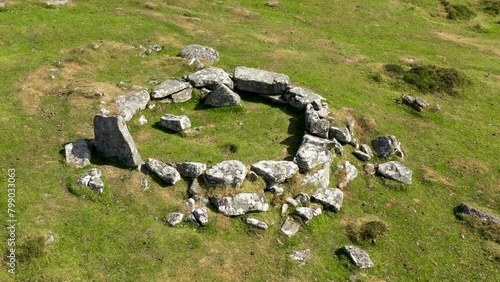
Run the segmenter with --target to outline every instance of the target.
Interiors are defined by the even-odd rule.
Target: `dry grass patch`
[[[468,176],[478,175],[483,175],[489,173],[491,170],[490,166],[486,163],[482,161],[476,159],[466,158],[452,158],[449,162],[450,166],[455,170],[459,170],[460,171],[464,174]]]
[[[245,8],[241,8],[241,7],[239,8],[233,8],[231,11],[233,15],[244,18],[251,19],[255,18],[260,15]]]
[[[464,37],[454,34],[442,32],[436,32],[432,34],[441,40],[455,43],[459,45],[463,45],[472,47],[476,48],[479,52],[490,52],[500,57],[500,47],[491,47],[497,45],[497,42],[493,42],[482,39],[480,40],[472,38]],[[485,42],[489,42],[487,44],[491,46],[486,46]]]
[[[443,184],[446,186],[450,187],[454,186],[454,183],[448,178],[442,175],[435,171],[431,168],[427,166],[421,166],[420,169],[420,177],[422,181],[431,182],[435,182]]]

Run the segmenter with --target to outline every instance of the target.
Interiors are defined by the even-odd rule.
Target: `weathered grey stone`
[[[356,265],[360,268],[370,268],[374,266],[374,264],[370,258],[367,252],[357,247],[353,246],[345,246],[344,249],[345,252]]]
[[[308,206],[310,201],[310,198],[308,194],[301,192],[295,198],[296,202],[302,206]]]
[[[196,69],[201,69],[205,68],[205,66],[200,60],[193,58],[189,60],[186,64],[187,66],[192,67]]]
[[[140,115],[142,116],[138,119],[139,124],[143,125],[147,124],[148,121],[144,115]]]
[[[114,116],[108,117],[100,115],[96,115],[94,118],[94,145],[97,151],[103,153],[104,157],[116,157],[128,167],[135,167],[144,163],[136,147],[133,139],[129,132],[126,124],[122,116]]]
[[[401,163],[401,162],[394,161],[390,161],[390,162],[379,164],[377,169],[377,173],[387,178],[395,180],[407,184],[411,184],[412,182],[412,171]]]
[[[360,146],[360,150],[364,153],[371,157],[375,156],[374,155],[369,145],[365,144],[361,144]]]
[[[366,163],[363,167],[364,171],[369,175],[374,175],[376,172],[376,168],[374,164],[370,163]]]
[[[176,169],[182,177],[191,178],[195,178],[203,174],[207,168],[206,164],[197,162],[184,162],[175,164]]]
[[[337,212],[341,209],[343,200],[343,193],[340,189],[336,188],[320,188],[313,193],[311,197],[312,201],[318,202],[322,204],[323,205],[325,209],[330,209],[336,212]]]
[[[325,119],[329,117],[330,113],[331,113],[327,103],[321,103],[321,101],[317,100],[315,100],[310,103],[318,114],[318,115],[321,119]]]
[[[281,228],[281,231],[286,235],[289,237],[293,236],[299,231],[300,227],[300,223],[290,217],[287,217]]]
[[[187,128],[191,127],[191,123],[189,118],[186,115],[178,116],[170,114],[166,114],[160,118],[160,125],[165,128],[173,131],[178,132],[182,131]]]
[[[141,110],[145,109],[150,99],[150,94],[145,90],[141,90],[143,91],[134,92],[124,95],[120,95],[116,103],[118,107],[120,116],[121,115],[127,122],[132,118],[134,114]]]
[[[336,154],[343,156],[344,152],[344,148],[343,147],[341,143],[340,145],[340,141],[339,143],[334,137],[332,140],[334,144],[334,150]]]
[[[360,148],[360,145],[358,139],[354,138],[352,138],[350,142],[348,144],[350,145],[357,150],[361,149]]]
[[[318,216],[322,214],[322,209],[319,207],[315,208],[313,208],[313,215],[314,217]]]
[[[222,197],[219,198],[215,197],[209,199],[211,204],[215,206],[219,212],[227,216],[236,216],[245,214],[251,212],[264,212],[269,210],[269,206],[266,199],[264,194],[259,195],[255,193],[241,193],[232,196]]]
[[[292,88],[288,89],[284,95],[285,100],[292,106],[299,109],[305,109],[307,105],[315,101],[320,102],[325,99],[321,96],[309,90],[299,87],[290,87]]]
[[[182,222],[184,217],[184,214],[177,212],[175,212],[170,214],[166,217],[166,221],[170,226],[174,226]]]
[[[252,165],[251,170],[258,174],[262,176],[268,184],[268,186],[272,186],[275,184],[279,184],[294,176],[298,172],[299,168],[295,162],[289,161],[275,161],[267,160],[265,161],[260,161]]]
[[[99,194],[102,194],[104,186],[104,184],[101,179],[102,174],[100,170],[96,168],[92,168],[84,173],[79,179],[76,184],[79,186],[87,186]]]
[[[250,181],[250,182],[254,182],[257,181],[258,177],[258,175],[253,171],[249,171],[246,177],[246,179]]]
[[[274,185],[269,188],[266,187],[269,191],[274,192],[275,195],[279,196],[283,194],[284,192],[284,188],[282,186],[275,184],[277,185]]]
[[[188,188],[188,196],[192,198],[195,196],[200,194],[202,189],[201,185],[200,185],[198,180],[195,178],[191,183]]]
[[[287,211],[289,206],[288,207],[288,203],[287,205],[286,203],[282,205],[281,210],[281,214],[282,216],[286,214]]]
[[[307,224],[314,216],[313,211],[313,209],[309,207],[296,207],[295,210],[295,214],[299,216],[303,221],[303,222]]]
[[[262,94],[281,94],[285,92],[289,86],[290,80],[288,76],[283,74],[252,68],[240,66],[235,68],[234,76],[235,88],[240,90],[252,92]]]
[[[330,127],[329,134],[329,138],[334,138],[339,142],[342,144],[346,144],[352,141],[352,138],[350,133],[347,127]]]
[[[218,84],[223,84],[232,89],[234,88],[234,84],[228,73],[226,73],[223,69],[214,67],[210,67],[205,69],[200,70],[187,76],[187,80],[195,87],[200,88],[204,87],[207,88],[212,89]]]
[[[301,145],[302,144],[308,143],[324,147],[329,150],[334,147],[335,147],[335,144],[336,140],[332,140],[320,137],[305,133],[302,139]]]
[[[330,182],[330,174],[331,162],[328,162],[324,163],[322,168],[318,170],[313,173],[306,173],[303,178],[302,184],[304,185],[311,184],[317,187],[325,188],[329,186]]]
[[[247,170],[245,166],[242,162],[235,160],[228,161],[224,161],[217,164],[205,171],[203,179],[206,187],[215,187],[219,186],[226,187],[231,187],[236,188],[241,186],[244,180],[247,173]]]
[[[360,160],[364,162],[369,161],[371,159],[370,155],[366,154],[368,153],[363,152],[360,150],[356,150],[352,152],[353,155]]]
[[[204,46],[196,44],[192,44],[187,46],[179,53],[180,58],[181,57],[191,59],[203,59],[208,61],[211,63],[217,62],[220,59],[219,54],[214,48],[206,46]]]
[[[403,103],[420,112],[429,107],[429,103],[426,101],[420,98],[413,96],[411,96],[407,94],[403,94],[401,98]]]
[[[500,223],[500,218],[497,217],[486,213],[465,203],[463,203],[458,207],[457,211],[462,213],[476,217],[484,221],[489,221],[493,222]]]
[[[306,260],[313,256],[312,255],[310,249],[305,249],[307,250],[301,250],[295,251],[290,255],[292,259],[293,260],[297,260],[304,264]]]
[[[46,2],[47,5],[51,5],[55,6],[60,5],[65,5],[70,1],[66,0],[54,0],[52,1]]]
[[[346,162],[343,164],[337,164],[337,174],[339,175],[340,179],[338,187],[343,188],[347,186],[347,184],[358,176],[358,173],[357,168],[348,161],[344,161]]]
[[[209,220],[208,214],[208,210],[206,207],[202,207],[200,208],[196,208],[192,213],[197,222],[200,226],[205,226],[208,224]]]
[[[84,139],[78,139],[73,142],[65,145],[65,154],[66,162],[74,165],[78,168],[84,167],[90,164],[91,152],[88,145],[87,141]]]
[[[305,113],[306,123],[306,129],[310,134],[318,136],[324,138],[328,138],[330,122],[326,119],[320,118],[318,111],[315,110],[312,104],[308,104],[306,107]]]
[[[174,167],[152,158],[149,158],[146,163],[147,168],[161,179],[168,185],[172,185],[181,180],[181,177],[177,170]]]
[[[262,229],[267,230],[268,228],[268,224],[264,222],[257,219],[248,217],[248,218],[245,219],[245,223],[251,226]]]
[[[403,157],[403,153],[400,146],[401,145],[399,141],[397,140],[395,136],[391,135],[387,135],[385,136],[381,136],[376,138],[372,140],[372,145],[375,151],[379,157],[389,157],[394,154],[398,156]]]
[[[354,132],[356,131],[354,131],[356,124],[355,119],[351,117],[348,117],[346,120],[346,124],[347,128],[349,131],[352,137],[353,135],[354,137]]]
[[[161,99],[170,96],[183,90],[189,89],[191,88],[191,84],[187,82],[176,80],[167,80],[158,85],[154,88],[152,92],[151,97],[155,99]]]
[[[187,101],[191,99],[194,96],[192,95],[193,91],[192,88],[188,88],[176,93],[171,95],[170,98],[172,101],[172,103],[182,103]]]
[[[316,145],[309,143],[307,143],[300,146],[294,159],[294,162],[296,162],[300,169],[309,170],[317,166],[317,165],[326,163],[331,161],[333,157],[329,150],[324,147]]]
[[[287,197],[285,200],[286,203],[291,205],[295,207],[298,207],[298,202],[294,199],[290,197]]]
[[[204,104],[216,107],[235,106],[241,106],[241,99],[239,95],[234,92],[226,86],[222,84],[217,84],[214,89],[204,100]]]

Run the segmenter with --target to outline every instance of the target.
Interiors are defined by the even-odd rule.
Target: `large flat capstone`
[[[94,118],[94,143],[96,150],[102,153],[106,157],[116,157],[128,167],[135,167],[144,163],[137,149],[134,141],[128,130],[127,126],[123,117],[121,116],[114,116],[108,117],[100,115],[96,115]]]
[[[203,176],[203,182],[206,187],[228,187],[237,188],[241,186],[247,174],[247,170],[245,166],[242,162],[235,160],[230,160],[221,162],[206,170]]]
[[[282,94],[288,89],[290,82],[289,76],[282,74],[268,71],[264,70],[240,66],[235,68],[234,79],[235,84],[235,88],[240,90],[262,94]]]
[[[262,193],[261,195],[254,193],[241,193],[233,196],[222,197],[218,197],[210,198],[210,203],[216,207],[219,212],[227,216],[236,216],[245,214],[249,212],[264,212],[269,210],[269,206],[265,197]]]

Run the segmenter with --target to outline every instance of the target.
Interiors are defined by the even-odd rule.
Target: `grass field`
[[[457,218],[453,211],[462,201],[499,216],[500,212],[500,139],[500,16],[494,12],[500,1],[450,0],[450,4],[467,6],[475,15],[466,20],[450,20],[442,2],[427,0],[282,1],[275,9],[259,1],[71,0],[67,6],[46,6],[43,1],[8,1],[0,11],[0,166],[1,170],[0,217],[7,226],[8,169],[16,169],[16,250],[18,261],[15,276],[7,273],[7,228],[1,229],[3,255],[1,281],[500,281],[500,252],[498,226],[487,229]],[[136,170],[125,169],[96,159],[91,167],[101,168],[106,191],[101,196],[74,184],[86,169],[75,169],[64,163],[63,145],[79,138],[93,138],[92,120],[101,107],[109,107],[118,95],[128,92],[116,83],[151,87],[148,81],[184,76],[194,71],[177,54],[189,43],[211,46],[220,52],[221,59],[216,65],[231,73],[236,66],[256,67],[289,75],[294,85],[306,87],[325,97],[339,123],[349,114],[357,120],[356,137],[367,143],[379,135],[394,134],[402,144],[406,156],[403,162],[414,171],[413,185],[404,185],[362,173],[361,163],[350,154],[352,147],[345,145],[346,155],[335,159],[333,164],[349,159],[360,171],[360,175],[344,189],[344,205],[340,213],[325,213],[302,228],[296,236],[288,238],[281,233],[280,198],[273,199],[270,212],[253,215],[271,224],[268,232],[248,228],[240,218],[227,218],[210,210],[210,225],[198,229],[187,223],[171,228],[164,223],[167,213],[186,210],[186,180],[167,188]],[[150,122],[140,127],[136,116],[127,124],[144,159],[152,157],[167,161],[199,161],[211,164],[230,159],[242,160],[248,166],[260,160],[288,158],[296,150],[305,127],[303,114],[289,107],[269,104],[259,99],[244,96],[241,109],[200,109],[196,99],[177,105],[162,104],[144,113]],[[455,94],[425,93],[384,71],[385,64],[397,64],[408,70],[413,66],[430,65],[456,69],[468,79]],[[165,112],[189,115],[194,126],[206,126],[202,134],[187,138],[161,131],[153,125]],[[352,226],[369,221],[382,222],[388,230],[373,242],[355,242],[348,232]],[[359,270],[337,251],[346,244],[356,244],[368,251],[376,267]],[[441,109],[416,112],[396,101],[404,92],[419,96]],[[298,249],[310,249],[314,256],[302,266],[288,256]],[[155,44],[165,46],[161,52],[140,56],[139,47]],[[151,188],[145,191],[139,182],[145,177],[150,180]],[[245,184],[241,191],[257,190],[255,185]],[[332,187],[338,182],[332,172]],[[44,243],[53,234],[54,243]],[[95,92],[105,93],[103,97],[94,97]]]

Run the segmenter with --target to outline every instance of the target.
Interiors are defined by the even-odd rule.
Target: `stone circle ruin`
[[[201,69],[182,78],[164,81],[149,91],[143,90],[121,95],[116,102],[119,114],[107,116],[106,111],[94,117],[94,140],[80,139],[65,145],[66,161],[80,168],[89,165],[92,151],[98,152],[106,158],[117,158],[126,168],[144,167],[166,185],[173,185],[183,177],[192,183],[186,189],[189,215],[177,212],[166,215],[166,221],[170,227],[187,220],[198,227],[206,226],[209,222],[207,206],[228,217],[236,217],[255,212],[267,212],[272,208],[265,193],[280,195],[284,192],[283,184],[297,174],[302,174],[302,185],[315,186],[316,190],[310,195],[301,193],[289,199],[280,207],[283,221],[279,228],[287,236],[293,236],[310,221],[324,212],[339,212],[342,208],[344,196],[342,189],[359,174],[356,166],[370,168],[365,174],[374,174],[410,185],[413,172],[399,161],[393,161],[377,164],[367,162],[375,158],[381,160],[395,155],[402,159],[404,155],[399,142],[394,135],[376,137],[371,144],[359,144],[355,136],[353,119],[347,124],[337,124],[328,105],[323,97],[305,88],[294,86],[287,75],[238,65],[231,74],[220,68],[211,66]],[[281,103],[305,112],[306,131],[293,160],[263,160],[253,164],[245,164],[237,160],[228,160],[209,166],[196,160],[179,163],[166,163],[161,160],[150,158],[143,160],[127,127],[127,122],[142,111],[147,110],[150,100],[167,103],[182,103],[191,99],[194,87],[201,90],[203,104],[214,107],[241,106],[240,91],[260,96],[271,103]],[[171,134],[193,130],[188,115],[177,116],[167,113],[157,122]],[[208,46],[190,45],[179,54],[190,60],[204,59],[213,63],[219,59],[219,53]],[[347,161],[337,164],[337,175],[343,175],[337,187],[330,185],[332,162],[336,155],[343,155],[345,145],[354,147],[353,155],[359,160],[360,164],[352,164]],[[86,185],[101,194],[105,186],[100,180],[101,172],[93,168],[78,181],[78,185]],[[245,180],[254,182],[259,177],[266,182],[260,193],[237,192]],[[229,188],[236,189],[230,195],[206,197],[203,191],[208,188]],[[244,222],[263,231],[273,226],[249,216]],[[365,252],[354,247],[345,247],[349,252],[360,253]],[[359,267],[373,267],[370,260]],[[358,260],[351,255],[356,264]]]

